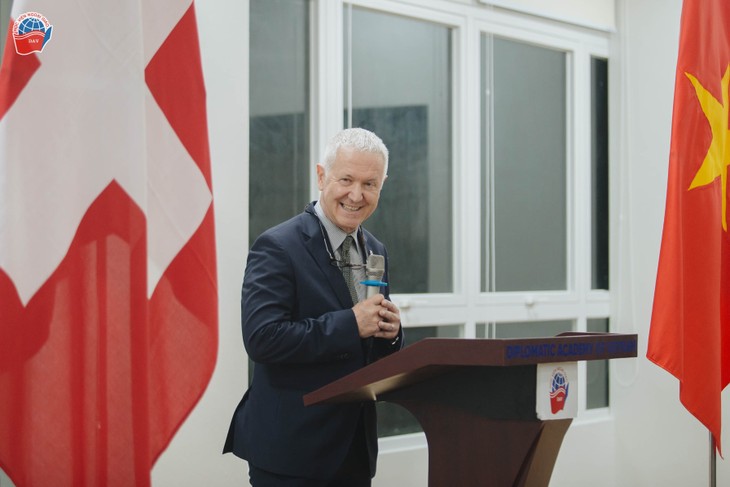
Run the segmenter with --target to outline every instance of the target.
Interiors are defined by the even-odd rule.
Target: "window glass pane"
[[[401,406],[393,403],[383,402],[376,402],[378,426],[378,433],[379,437],[385,437],[412,433],[421,432],[422,428],[414,416],[407,410]],[[411,345],[427,337],[450,338],[460,338],[463,334],[463,326],[435,326],[433,327],[410,327],[404,330],[406,338],[406,347]]]
[[[587,409],[608,407],[609,403],[609,375],[608,360],[587,361],[587,382],[586,386],[587,392]],[[599,318],[597,319],[588,319],[587,324],[587,332],[607,333],[609,330],[609,322],[608,318]]]
[[[364,225],[388,246],[391,293],[453,292],[451,85],[451,30],[445,26],[353,7],[345,11],[345,125],[364,127],[377,133],[388,146],[390,153],[389,175],[381,194],[379,208]]]
[[[566,53],[515,41],[482,35],[482,115],[483,127],[482,158],[483,228],[485,259],[482,290],[487,291],[563,290],[567,288],[567,215],[566,86]]]
[[[250,0],[250,57],[249,61],[250,83],[249,99],[250,115],[250,133],[249,234],[250,244],[264,230],[301,212],[309,199],[310,156],[309,139],[309,2],[305,0]]]
[[[591,62],[592,94],[591,98],[592,160],[592,249],[592,289],[609,289],[609,256],[608,252],[609,240],[609,218],[608,201],[609,182],[608,161],[609,155],[608,140],[608,63],[606,59],[593,58]]]
[[[12,5],[12,0],[0,0],[0,60],[1,62],[5,52],[5,47],[6,39],[8,31],[10,18],[10,13]]]
[[[522,338],[545,337],[552,337],[564,332],[574,331],[574,322],[570,320],[558,320],[556,321],[524,322],[495,323],[494,328],[495,338]]]
[[[489,327],[486,323],[476,323],[475,330],[475,337],[478,338],[484,339],[485,338],[490,338],[489,333],[490,328]]]
[[[309,24],[309,0],[250,0],[249,100],[250,114],[249,175],[249,247],[263,231],[301,212],[308,201],[309,191],[309,54],[308,50]],[[253,376],[254,363],[249,359],[249,384]]]

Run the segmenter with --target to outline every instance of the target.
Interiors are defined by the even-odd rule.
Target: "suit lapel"
[[[353,304],[346,284],[341,271],[332,261],[325,245],[324,239],[326,238],[319,224],[318,218],[315,214],[307,212],[304,219],[302,239],[305,247],[323,274],[343,308],[351,308]]]

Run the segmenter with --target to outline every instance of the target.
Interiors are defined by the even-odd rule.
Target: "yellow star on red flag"
[[[730,66],[729,64],[721,81],[721,92],[722,102],[718,101],[691,73],[685,73],[694,87],[700,105],[710,125],[712,136],[712,141],[702,164],[690,185],[689,190],[710,184],[719,176],[721,180],[722,204],[721,208],[722,216],[722,227],[727,233],[727,185],[728,167],[730,163],[730,147],[728,143],[728,115],[729,111],[728,94],[728,87],[730,83]]]

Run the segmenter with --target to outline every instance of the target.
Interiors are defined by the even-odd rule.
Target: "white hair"
[[[330,139],[325,150],[324,165],[325,174],[329,172],[337,156],[339,149],[344,148],[352,149],[358,152],[366,152],[380,155],[384,163],[384,175],[387,175],[388,165],[388,149],[380,138],[374,133],[362,128],[349,128],[341,131]]]

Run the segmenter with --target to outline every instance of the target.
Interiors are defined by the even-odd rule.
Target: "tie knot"
[[[351,247],[354,243],[354,239],[351,235],[347,235],[344,241],[343,240],[342,248],[344,253],[349,253]]]

